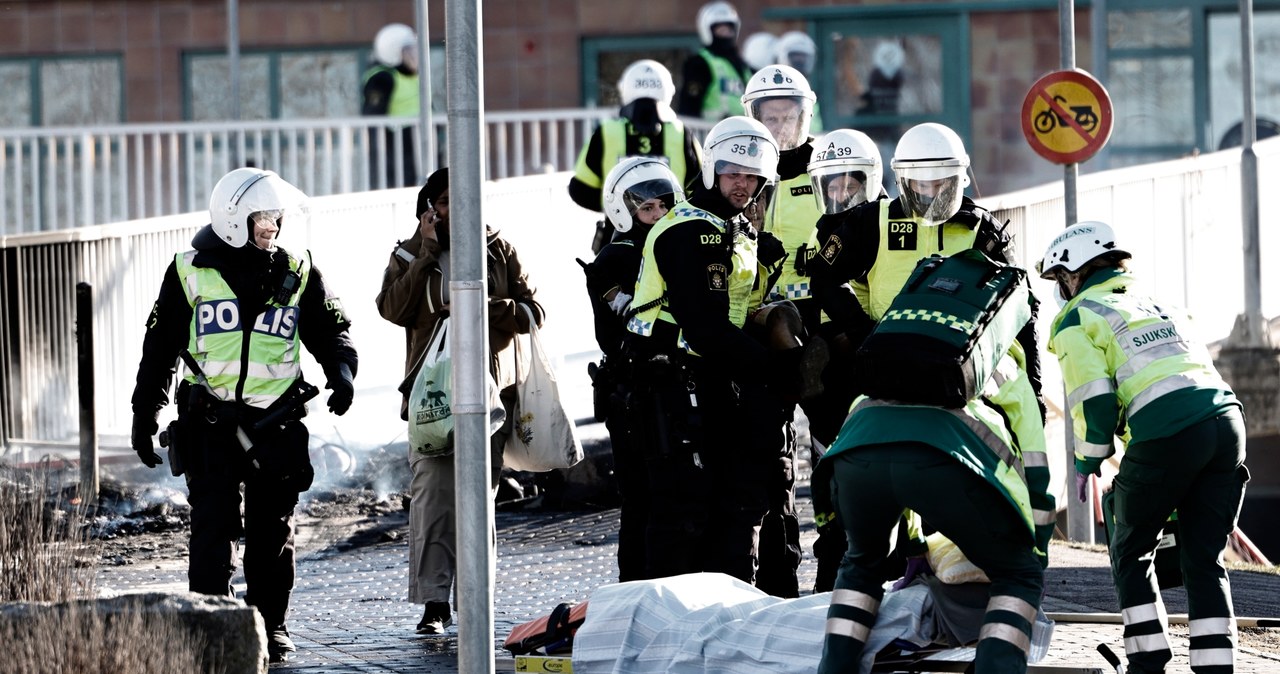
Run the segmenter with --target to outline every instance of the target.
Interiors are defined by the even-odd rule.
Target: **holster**
[[[631,403],[627,407],[630,414],[629,425],[637,435],[638,446],[647,449],[648,458],[666,459],[694,457],[703,449],[703,438],[701,413],[695,403],[696,397],[689,387],[691,376],[686,368],[661,356],[650,359],[645,366],[636,371],[645,373],[635,381],[636,394],[629,396]]]
[[[250,453],[261,468],[262,476],[288,490],[301,493],[309,489],[314,479],[314,472],[309,453],[309,432],[303,423],[297,420],[289,420],[282,424],[250,434],[254,442]]]
[[[168,448],[169,466],[172,475],[176,477],[182,476],[185,472],[186,466],[186,459],[184,455],[188,452],[188,446],[190,442],[180,420],[173,420],[159,435],[159,446]]]

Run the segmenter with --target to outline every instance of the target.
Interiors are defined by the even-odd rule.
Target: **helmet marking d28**
[[[626,158],[611,169],[604,182],[603,197],[604,212],[619,233],[628,233],[637,224],[636,211],[640,205],[651,199],[661,199],[668,210],[684,199],[684,193],[679,181],[661,157],[640,156]]]
[[[891,162],[904,204],[913,216],[921,219],[926,226],[943,224],[958,212],[965,188],[969,183],[967,172],[970,161],[959,136],[947,126],[934,123],[924,123],[911,128],[900,138]]]
[[[1117,247],[1113,229],[1106,223],[1099,221],[1082,221],[1064,230],[1049,245],[1041,261],[1037,263],[1036,270],[1044,279],[1053,279],[1058,271],[1076,272],[1093,260],[1105,255],[1111,255],[1116,261],[1132,257],[1128,252]]]
[[[740,28],[740,20],[735,8],[729,2],[717,1],[705,4],[699,10],[696,21],[699,37],[702,44],[709,47],[712,43],[714,36],[712,30],[713,26],[722,23],[729,23],[734,26],[735,36]]]
[[[793,67],[785,65],[770,65],[756,72],[748,82],[741,100],[748,116],[763,123],[772,134],[780,150],[790,150],[802,144],[808,139],[815,96],[805,76]]]
[[[374,59],[386,67],[394,68],[400,66],[404,59],[404,50],[408,48],[416,48],[416,33],[409,26],[399,23],[392,23],[381,28],[374,38]]]
[[[717,123],[708,133],[701,166],[704,187],[711,189],[716,183],[716,176],[721,174],[740,173],[754,175],[762,178],[759,189],[776,179],[779,154],[777,145],[769,131],[762,123],[744,116],[731,116]]]
[[[872,139],[860,131],[849,129],[837,129],[830,132],[814,143],[814,150],[807,168],[819,208],[825,213],[829,214],[842,212],[864,202],[877,198],[882,188],[883,170],[879,148]]]
[[[640,98],[653,98],[661,104],[670,105],[675,93],[675,87],[670,71],[659,62],[651,59],[642,59],[631,64],[624,71],[617,84],[621,104],[625,106]]]
[[[296,215],[305,215],[306,195],[271,171],[254,168],[239,168],[228,173],[221,178],[212,190],[209,205],[212,229],[219,238],[233,248],[241,248],[249,241],[252,233],[254,215],[263,212],[269,212],[278,225],[283,225],[284,215],[289,215],[291,221],[297,221]]]

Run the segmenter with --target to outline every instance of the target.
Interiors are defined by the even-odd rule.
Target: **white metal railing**
[[[424,161],[419,146],[417,120],[381,117],[275,121],[177,123],[0,130],[0,235],[57,230],[185,213],[206,208],[208,190],[226,171],[245,164],[273,169],[312,197],[418,184],[444,158],[446,118],[438,115],[432,121],[437,156]],[[486,113],[488,177],[498,179],[573,169],[578,152],[600,120],[617,114],[605,108]],[[689,120],[690,127],[703,134],[709,125],[699,120]]]

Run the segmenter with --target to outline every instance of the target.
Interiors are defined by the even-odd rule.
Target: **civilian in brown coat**
[[[441,320],[448,316],[450,299],[448,286],[450,258],[448,168],[441,168],[430,176],[419,194],[416,211],[420,225],[411,238],[398,244],[390,257],[376,302],[381,316],[405,328],[407,352],[401,416],[407,420],[408,394],[422,358]],[[452,621],[449,599],[456,575],[456,553],[454,456],[423,456],[410,447],[409,460],[413,473],[410,490],[410,568],[409,601],[425,604],[424,616],[416,628],[419,634],[442,634]],[[514,247],[491,229],[487,230],[488,275],[487,279],[490,371],[500,388],[507,419],[491,439],[491,486],[496,488],[504,446],[511,429],[516,394],[512,343],[516,334],[529,332],[528,314],[516,304],[527,305],[540,325],[544,314],[525,275]]]

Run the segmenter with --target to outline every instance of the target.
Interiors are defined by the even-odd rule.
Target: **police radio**
[[[287,268],[272,300],[279,305],[287,305],[289,301],[297,290],[301,283],[303,277],[298,272]]]

